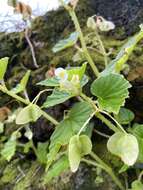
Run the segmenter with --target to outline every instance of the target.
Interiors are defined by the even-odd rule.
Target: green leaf
[[[143,185],[141,181],[137,180],[136,180],[132,183],[131,187],[133,188],[130,190],[143,190]]]
[[[68,144],[70,139],[73,135],[77,134],[81,128],[88,119],[93,112],[93,110],[91,106],[86,102],[79,102],[81,103],[76,103],[73,107],[69,112],[64,120],[60,122],[60,123],[56,128],[50,139],[51,143],[50,142],[48,157],[47,168],[48,168],[54,159],[60,148],[60,147]]]
[[[123,46],[115,59],[109,63],[105,70],[101,73],[101,76],[103,76],[113,73],[118,73],[122,70],[124,65],[127,61],[128,60],[130,55],[131,55],[137,44],[143,37],[143,32],[142,27],[140,31],[140,32],[134,36],[129,39],[125,45],[123,45]]]
[[[76,172],[78,168],[82,157],[90,153],[92,149],[92,145],[91,141],[88,136],[84,135],[79,136],[77,135],[73,135],[75,136],[71,137],[69,144],[68,155],[70,166],[72,172]]]
[[[135,163],[138,157],[139,151],[138,143],[136,137],[130,134],[119,132],[118,132],[113,135],[112,135],[108,141],[107,146],[108,150],[113,154],[120,157],[121,159],[126,165],[131,166]]]
[[[38,118],[42,115],[41,110],[37,105],[31,103],[31,104],[22,109],[17,116],[16,120],[16,124],[20,125],[30,123],[28,122],[33,122],[37,121]]]
[[[36,84],[39,85],[49,87],[58,87],[59,85],[59,80],[55,77],[51,77],[53,78],[49,78],[38,83]]]
[[[8,63],[9,58],[7,57],[0,59],[0,80],[3,80],[5,73],[7,69]]]
[[[123,106],[125,102],[125,99],[128,98],[129,93],[128,90],[131,86],[129,82],[121,75],[117,74],[111,74],[109,75],[100,77],[93,82],[91,86],[91,93],[96,96],[97,96],[99,105],[101,109],[105,110],[109,112],[114,112],[112,113],[118,114],[119,111],[121,106]]]
[[[143,124],[136,124],[138,123],[134,124],[132,130],[131,128],[131,133],[132,131],[133,135],[135,135],[138,141],[139,147],[139,155],[138,160],[139,162],[143,162]]]
[[[90,122],[90,124],[89,122],[85,128],[85,130],[83,130],[81,134],[87,135],[90,139],[91,137],[93,132],[94,126],[94,122]]]
[[[59,160],[52,165],[52,166],[47,172],[44,176],[43,179],[43,184],[45,185],[49,183],[54,177],[57,177],[63,172],[69,168],[69,162],[67,156],[62,156]]]
[[[80,149],[80,153],[82,157],[91,153],[92,147],[92,143],[90,139],[87,135],[81,135],[80,137],[79,135]]]
[[[71,98],[73,96],[67,92],[56,90],[58,89],[54,89],[52,94],[49,96],[47,98],[43,105],[44,109],[45,108],[51,107],[64,102]]]
[[[46,164],[47,162],[47,154],[49,142],[41,143],[39,141],[37,149],[36,154],[38,161],[42,164]]]
[[[49,168],[53,161],[56,160],[56,157],[61,147],[61,144],[57,143],[55,143],[54,146],[49,148],[49,153],[47,155],[46,171],[48,171]]]
[[[68,70],[67,71],[68,75],[68,79],[71,80],[73,76],[74,75],[78,75],[80,80],[82,79],[85,73],[87,65],[85,62],[81,67],[75,67],[71,68]]]
[[[130,122],[134,120],[134,116],[135,117],[133,112],[130,110],[126,108],[121,108],[118,114],[119,115],[115,115],[116,120],[121,124],[125,125],[130,123]]]
[[[7,142],[5,143],[4,147],[1,152],[2,157],[8,161],[10,161],[10,160],[15,153],[16,149],[16,144],[17,144],[16,140],[19,136],[19,132],[15,131],[17,132],[13,132],[11,136]]]
[[[14,88],[11,90],[13,93],[17,94],[24,91],[26,88],[30,75],[31,71],[29,69],[21,80],[19,84]]]
[[[69,112],[66,117],[59,125],[55,130],[51,137],[51,141],[50,148],[56,144],[59,144],[64,145],[68,144],[69,140],[73,135],[78,133],[81,128],[93,112],[93,110],[91,106],[86,102],[79,102],[81,103],[76,103]]]
[[[70,47],[74,45],[77,41],[79,36],[78,32],[74,32],[70,34],[69,38],[62,40],[61,40],[54,46],[52,50],[53,50],[54,53],[56,53],[60,51]]]

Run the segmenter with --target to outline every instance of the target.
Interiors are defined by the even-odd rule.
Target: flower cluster
[[[68,71],[62,68],[57,68],[55,71],[55,75],[58,79],[60,84],[60,90],[63,90],[71,93],[74,94],[78,95],[80,90],[80,82],[79,75],[75,74],[73,74],[71,79],[69,79]]]
[[[115,24],[112,22],[107,20],[100,16],[91,16],[93,17],[89,17],[87,23],[87,27],[92,29],[93,30],[99,29],[100,31],[105,32],[112,30],[115,28]]]

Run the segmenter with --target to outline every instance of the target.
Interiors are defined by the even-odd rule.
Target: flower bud
[[[87,21],[87,27],[92,29],[93,30],[97,29],[96,28],[96,23],[94,17],[89,17]]]

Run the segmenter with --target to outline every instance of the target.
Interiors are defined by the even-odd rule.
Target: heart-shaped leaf
[[[121,75],[117,74],[111,74],[109,75],[108,75],[100,77],[93,82],[91,86],[91,91],[93,95],[97,96],[99,105],[101,109],[105,110],[109,112],[114,112],[112,113],[118,114],[119,111],[121,106],[123,106],[125,102],[125,99],[128,98],[129,93],[128,90],[131,86],[129,82]]]
[[[31,104],[27,106],[20,111],[16,118],[16,124],[20,125],[29,123],[30,122],[34,122],[42,115],[41,110],[38,106],[34,104]]]
[[[119,132],[118,132],[113,135],[112,135],[108,141],[107,146],[108,150],[113,154],[120,157],[121,159],[126,165],[131,166],[135,163],[138,157],[139,151],[138,143],[136,137],[130,134]]]
[[[69,112],[63,121],[61,121],[59,125],[56,128],[50,139],[51,142],[50,143],[48,156],[47,168],[48,168],[55,158],[61,146],[67,145],[69,142],[70,138],[74,135],[78,133],[84,124],[86,122],[93,112],[93,110],[91,106],[86,102],[82,102],[75,104]]]
[[[79,36],[78,32],[74,32],[70,34],[69,38],[62,40],[61,40],[54,46],[52,50],[53,50],[54,53],[58,52],[65,49],[70,47],[74,45],[77,41]]]
[[[68,153],[69,160],[70,166],[72,172],[76,172],[78,168],[82,157],[90,153],[92,149],[92,145],[91,141],[88,136],[84,135],[79,136],[77,135],[74,136],[70,139]]]

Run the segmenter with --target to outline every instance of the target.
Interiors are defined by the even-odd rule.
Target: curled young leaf
[[[22,109],[19,113],[16,118],[16,124],[20,125],[29,123],[30,122],[35,122],[42,114],[40,108],[36,105],[31,103],[31,104]]]
[[[70,166],[72,172],[76,172],[78,168],[82,157],[90,153],[92,149],[92,145],[91,141],[88,136],[84,135],[79,136],[77,135],[74,136],[70,139],[68,151],[68,155]]]

